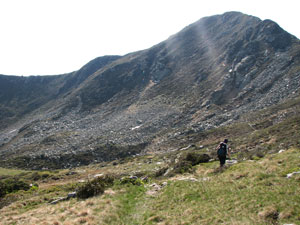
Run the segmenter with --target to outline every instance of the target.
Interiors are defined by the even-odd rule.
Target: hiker
[[[225,165],[226,159],[227,154],[230,159],[230,154],[228,146],[228,139],[224,139],[224,141],[219,144],[216,149],[217,149],[217,154],[220,161],[220,168],[221,168]]]

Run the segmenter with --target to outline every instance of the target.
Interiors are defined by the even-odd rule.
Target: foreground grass
[[[234,165],[222,172],[215,172],[216,163],[211,163],[210,165],[198,166],[197,172],[193,174],[198,181],[172,179],[168,181],[168,185],[164,188],[156,196],[146,196],[133,189],[129,189],[126,193],[119,196],[119,203],[116,208],[116,214],[120,214],[125,215],[126,221],[118,220],[119,224],[232,224],[264,224],[289,223],[300,224],[300,196],[296,193],[300,193],[300,176],[289,179],[285,177],[288,173],[300,170],[300,155],[299,150],[294,149],[275,155],[270,155],[258,161],[247,161]],[[126,210],[129,201],[135,207]],[[128,194],[131,192],[135,193],[135,198]],[[144,214],[137,217],[136,213],[140,213]]]
[[[296,194],[300,192],[299,184],[299,180],[288,180],[284,177],[279,177],[274,173],[262,172],[264,168],[262,167],[258,169],[253,165],[247,165],[247,169],[237,170],[233,171],[229,170],[220,175],[211,177],[210,180],[203,182],[178,181],[170,183],[157,199],[154,200],[148,213],[155,216],[156,220],[164,221],[167,224],[263,224],[271,224],[279,221],[298,224],[300,223],[300,197]],[[248,171],[250,166],[251,172]]]
[[[48,188],[32,191],[16,193],[25,197],[1,209],[0,214],[1,224],[300,224],[300,175],[295,175],[289,179],[285,176],[289,173],[300,171],[300,149],[291,149],[282,153],[270,154],[259,160],[247,160],[231,166],[222,171],[218,171],[218,162],[212,162],[196,166],[194,173],[182,174],[169,178],[151,179],[148,184],[138,186],[130,184],[121,184],[117,182],[101,196],[90,198],[86,200],[80,200],[74,199],[53,205],[49,205],[46,200],[50,197],[58,196],[72,189],[72,184],[61,186],[44,186]],[[150,184],[155,183],[159,184],[166,181],[167,185],[149,195]],[[122,171],[121,164],[118,169]],[[127,167],[126,162],[122,166]]]

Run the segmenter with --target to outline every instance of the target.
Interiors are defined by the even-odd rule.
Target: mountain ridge
[[[299,96],[300,60],[300,47],[299,40],[282,29],[274,21],[260,19],[237,12],[229,12],[224,14],[203,18],[162,42],[148,49],[121,56],[108,56],[95,59],[81,68],[79,71],[53,77],[32,77],[25,80],[34,86],[28,88],[34,92],[28,94],[10,95],[1,88],[0,96],[1,112],[0,125],[7,128],[1,129],[0,144],[0,154],[7,159],[14,158],[15,152],[22,152],[21,155],[28,157],[56,158],[65,155],[77,155],[89,153],[95,161],[101,161],[114,151],[126,151],[135,154],[161,148],[156,143],[163,143],[166,138],[184,130],[198,132],[238,122],[243,114],[265,108]],[[4,81],[7,77],[0,76],[0,84],[7,85]],[[15,122],[19,118],[24,120],[18,126]],[[175,146],[167,146],[164,150],[171,149]],[[27,98],[32,101],[31,105],[26,102]],[[69,166],[78,165],[78,160]],[[38,97],[33,96],[39,91]],[[10,88],[13,93],[16,88]]]

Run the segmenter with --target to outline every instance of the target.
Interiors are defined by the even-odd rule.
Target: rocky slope
[[[260,19],[237,12],[230,12],[225,14],[203,18],[162,42],[149,49],[122,56],[108,56],[95,59],[76,72],[59,76],[27,77],[0,76],[1,131],[0,138],[0,155],[4,165],[19,165],[36,168],[49,167],[69,167],[117,158],[149,151],[166,151],[178,147],[178,142],[164,144],[171,137],[206,130],[241,121],[243,115],[274,105],[299,96],[300,64],[300,41],[282,29],[273,21]]]

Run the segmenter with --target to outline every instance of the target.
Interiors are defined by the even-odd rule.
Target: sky
[[[67,73],[80,69],[84,64],[97,57],[105,55],[122,55],[132,52],[149,48],[181,30],[185,27],[203,17],[219,14],[229,11],[238,11],[264,19],[270,19],[278,23],[283,29],[300,38],[300,12],[300,0],[250,0],[246,1],[236,0],[131,0],[0,0],[0,74],[25,76],[32,75],[51,75]]]

